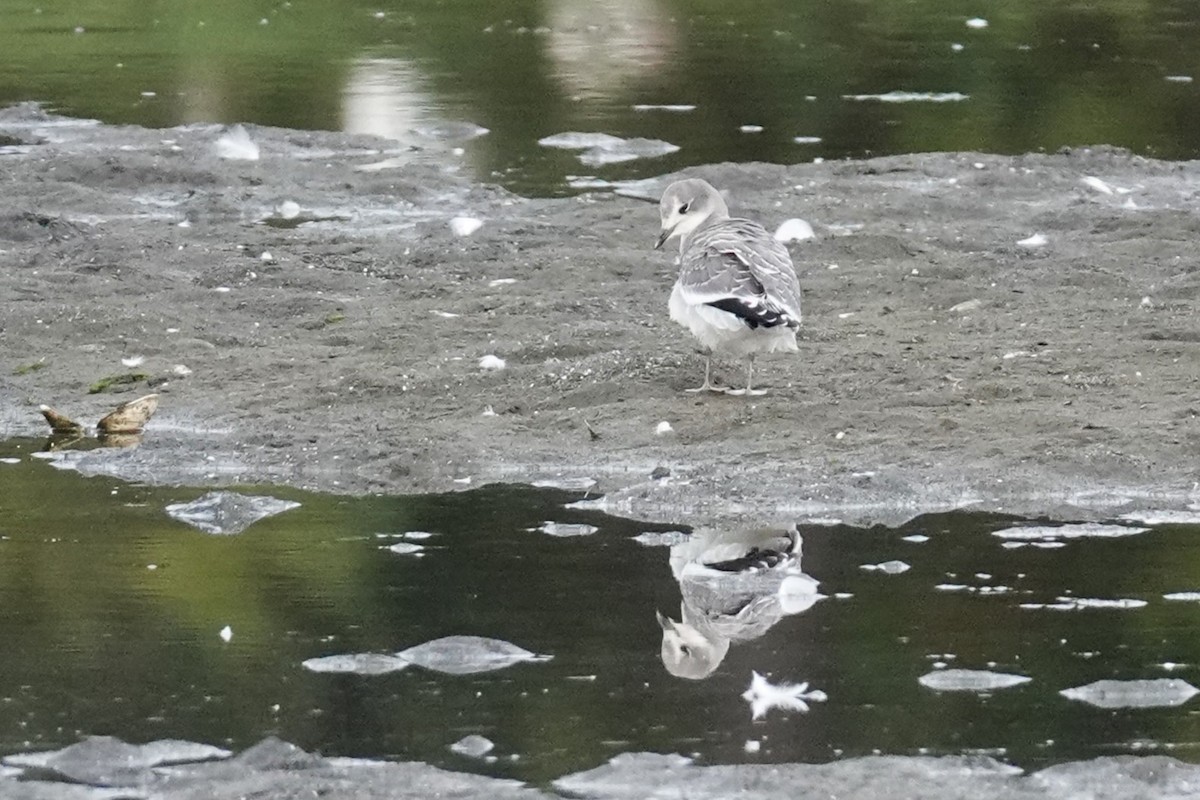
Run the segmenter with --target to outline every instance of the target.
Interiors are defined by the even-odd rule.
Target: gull
[[[670,184],[659,201],[662,230],[655,249],[678,236],[680,244],[680,272],[668,302],[671,319],[688,328],[706,350],[705,383],[689,392],[715,391],[738,395],[759,395],[766,392],[752,388],[754,357],[760,352],[797,351],[796,333],[801,321],[800,287],[787,249],[757,222],[730,217],[726,203],[711,185],[701,179],[687,179]],[[736,390],[712,385],[710,376],[712,353],[719,352],[748,359],[746,389]]]
[[[695,681],[709,676],[720,666],[733,642],[748,641],[763,636],[785,616],[804,612],[824,596],[817,592],[818,583],[800,569],[801,539],[794,525],[787,530],[769,529],[698,532],[670,549],[670,566],[681,591],[681,608],[678,622],[656,611],[657,620],[662,631],[661,659],[669,674]]]
[[[802,540],[796,524],[783,530],[768,527],[730,530],[703,529],[671,547],[669,560],[674,577],[681,582],[688,578],[717,578],[740,574],[752,575],[775,569],[786,569],[800,564],[802,553]]]

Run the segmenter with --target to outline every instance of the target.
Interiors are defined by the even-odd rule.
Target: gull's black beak
[[[671,231],[665,229],[660,235],[657,240],[654,246],[654,249],[661,249],[664,244],[670,236]]]
[[[661,612],[656,610],[656,616],[659,626],[665,631],[673,631],[675,626],[674,621],[664,616]]]

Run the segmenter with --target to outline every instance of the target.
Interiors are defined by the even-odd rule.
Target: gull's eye
[[[691,648],[686,645],[681,645],[680,650],[681,654],[688,657],[691,653]]]
[[[679,214],[683,214],[687,213],[689,209],[689,203],[685,203],[679,207]]]

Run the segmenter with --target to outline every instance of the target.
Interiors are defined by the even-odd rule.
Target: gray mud
[[[863,757],[827,764],[697,766],[684,757],[639,753],[621,755],[599,768],[562,777],[543,790],[519,782],[448,771],[423,764],[323,758],[276,739],[268,739],[227,760],[197,762],[181,758],[150,761],[141,756],[144,748],[129,747],[110,739],[92,739],[49,755],[42,764],[9,779],[0,776],[0,795],[9,800],[117,800],[220,800],[251,797],[278,800],[287,798],[332,797],[355,800],[445,797],[517,800],[584,798],[591,800],[640,800],[651,797],[725,800],[729,798],[791,798],[795,800],[935,798],[942,800],[1057,800],[1062,798],[1188,800],[1200,794],[1200,768],[1165,757],[1108,757],[1053,767],[1029,774],[986,757]],[[164,758],[170,748],[159,748]]]
[[[666,317],[672,255],[650,249],[657,230],[656,208],[638,199],[596,192],[575,199],[526,199],[473,181],[453,142],[430,141],[425,148],[389,151],[389,141],[332,133],[250,127],[263,153],[258,161],[217,158],[216,126],[163,130],[72,123],[29,106],[0,111],[0,134],[24,143],[0,157],[0,432],[25,434],[42,430],[37,403],[97,419],[111,405],[152,389],[163,393],[159,413],[140,449],[89,455],[82,469],[173,483],[274,481],[337,492],[439,492],[489,482],[594,477],[611,510],[690,522],[752,510],[759,517],[829,512],[848,519],[900,518],[920,510],[968,505],[1026,513],[1061,507],[1176,504],[1200,499],[1200,162],[1167,163],[1100,146],[1054,155],[912,154],[867,161],[799,165],[725,164],[691,170],[726,191],[733,210],[771,226],[791,217],[809,219],[819,235],[791,246],[805,292],[805,324],[800,355],[760,358],[760,378],[773,392],[757,399],[689,395],[703,364],[688,334]],[[130,371],[146,372],[124,395],[86,394],[100,377]],[[455,236],[447,221],[461,213],[484,220],[471,237]],[[477,364],[493,353],[507,361],[504,371],[484,371]],[[720,364],[718,377],[742,380],[742,364]],[[297,219],[283,220],[276,211],[286,200],[300,205]],[[147,359],[135,371],[119,363],[134,353]],[[1048,242],[1042,248],[1018,245],[1035,233]],[[656,435],[656,425],[671,422],[673,433]]]
[[[726,191],[733,211],[773,226],[792,216],[810,220],[818,237],[791,246],[806,296],[801,354],[760,359],[763,398],[685,395],[701,378],[702,363],[686,333],[666,317],[673,257],[650,249],[657,232],[657,209],[643,200],[602,192],[565,199],[528,199],[471,180],[468,159],[441,140],[412,151],[375,138],[250,127],[262,159],[230,162],[214,155],[217,126],[156,130],[80,123],[21,106],[0,114],[0,395],[0,436],[42,432],[40,402],[90,422],[123,400],[157,390],[161,407],[138,448],[88,451],[77,463],[82,471],[157,482],[213,484],[276,482],[341,493],[445,491],[486,482],[595,478],[609,511],[696,525],[735,515],[761,520],[809,514],[894,521],[925,510],[962,506],[1078,517],[1200,501],[1200,365],[1198,163],[1165,163],[1102,147],[1017,158],[954,152],[794,166],[725,164],[691,170]],[[821,766],[672,767],[694,796],[791,796],[812,780],[816,797],[862,786],[857,796],[1052,797],[1078,790],[1090,797],[1197,796],[1197,769],[1163,758],[1066,764],[1023,778],[990,763],[977,775],[954,759],[861,759]],[[105,796],[77,786],[80,797],[308,797],[314,787],[346,797],[532,796],[536,790],[417,765],[367,766],[321,761],[218,776],[222,764]],[[560,789],[574,797],[642,796],[648,778],[628,760],[603,772],[562,778]],[[4,780],[5,797],[67,796],[53,786]],[[119,393],[88,394],[94,381],[126,372],[146,373]],[[463,213],[484,220],[473,236],[455,236],[448,220]],[[482,371],[478,359],[493,354],[506,360],[502,371]],[[741,364],[720,364],[717,378],[740,381]],[[298,219],[278,213],[287,200],[300,205]],[[1017,244],[1040,232],[1044,247]]]

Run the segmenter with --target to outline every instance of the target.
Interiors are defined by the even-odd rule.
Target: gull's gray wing
[[[801,540],[797,529],[793,526],[787,530],[768,529],[731,532],[726,538],[727,542],[710,548],[701,555],[701,561],[706,568],[720,572],[734,573],[770,569],[798,558],[801,550]]]
[[[726,219],[694,231],[681,254],[680,289],[688,304],[713,306],[742,318],[751,328],[777,326],[798,327],[801,319],[800,288],[788,250],[757,223],[742,219]]]

